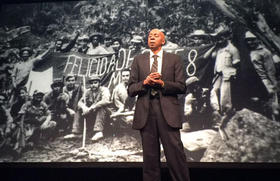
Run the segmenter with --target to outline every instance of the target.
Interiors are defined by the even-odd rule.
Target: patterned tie
[[[152,63],[151,73],[156,72],[158,72],[158,60],[157,59],[158,55],[153,55],[152,57],[154,58],[153,65]]]
[[[158,55],[153,55],[152,57],[154,58],[153,65],[152,63],[151,73],[156,72],[158,72],[158,60],[157,59]],[[156,96],[158,94],[158,90],[157,90],[153,88],[151,90],[151,94],[152,96]]]

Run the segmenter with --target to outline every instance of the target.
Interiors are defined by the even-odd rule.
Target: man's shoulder
[[[137,59],[139,58],[140,59],[144,57],[149,56],[149,52],[146,52],[139,54],[134,57]]]
[[[40,102],[40,107],[43,108],[48,108],[47,104],[43,101]]]
[[[100,90],[103,91],[110,91],[108,87],[102,86],[100,86]]]
[[[28,101],[25,103],[24,103],[22,107],[28,107],[32,106],[32,101],[30,101],[32,100]]]
[[[53,93],[53,91],[50,91],[48,92],[44,95],[45,100],[47,98],[51,98]]]
[[[118,84],[117,84],[115,88],[113,89],[116,91],[121,91],[126,90],[125,86],[122,82]]]
[[[163,52],[163,58],[166,58],[170,60],[178,61],[182,60],[181,56],[177,55],[177,54],[164,51]]]

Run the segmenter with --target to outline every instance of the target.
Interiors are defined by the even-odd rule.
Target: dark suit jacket
[[[177,98],[177,94],[181,94],[185,93],[185,72],[183,67],[183,63],[180,57],[177,55],[165,52],[163,52],[162,72],[161,72],[164,83],[164,87],[160,91],[160,102],[164,118],[171,127],[178,128],[182,128],[182,123],[180,113],[180,107],[179,102]],[[150,66],[149,53],[145,53],[135,57],[131,67],[131,73],[129,81],[128,90],[129,96],[138,96],[136,104],[136,108],[134,116],[133,127],[135,129],[142,129],[145,125],[147,121],[149,110],[150,88],[143,85],[143,82],[150,73]]]

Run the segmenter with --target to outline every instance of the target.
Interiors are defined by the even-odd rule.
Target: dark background
[[[120,181],[142,181],[142,174],[141,163],[31,163],[15,163],[11,164],[7,163],[2,163],[0,166],[2,179],[9,180],[27,181],[43,180],[54,181],[58,180],[77,181],[86,181],[90,180],[99,181],[115,180]],[[279,181],[279,170],[280,166],[279,164],[243,163],[234,164],[230,163],[190,163],[189,165],[191,181],[253,181],[257,180],[274,181]],[[162,181],[167,181],[171,180],[168,170],[165,163],[162,164]]]
[[[35,181],[46,180],[50,181],[63,180],[70,181],[74,180],[79,181],[85,181],[89,180],[100,181],[110,180],[131,181],[138,181],[142,180],[142,163],[0,163],[1,176],[1,180]],[[207,163],[203,163],[189,163],[188,166],[190,170],[191,181],[242,181],[265,180],[271,181],[275,180],[279,181],[280,169],[280,163]],[[17,3],[46,2],[46,1],[50,2],[63,1],[61,0],[0,0],[0,9],[2,4]],[[166,164],[162,164],[162,181],[166,181],[171,180]],[[63,0],[66,1],[70,0]]]

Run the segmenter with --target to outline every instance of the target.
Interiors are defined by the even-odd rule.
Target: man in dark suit
[[[144,166],[143,167],[143,181],[160,181],[160,139],[163,146],[167,162],[171,176],[174,181],[189,181],[189,173],[186,164],[186,160],[182,142],[181,142],[179,130],[182,125],[180,114],[180,106],[176,95],[185,93],[185,74],[183,68],[183,64],[179,56],[162,51],[162,46],[165,42],[164,34],[159,29],[154,29],[150,31],[148,38],[148,45],[150,49],[150,52],[136,56],[131,67],[131,73],[128,86],[128,92],[130,96],[138,96],[133,124],[133,128],[140,130],[142,141]]]

